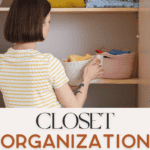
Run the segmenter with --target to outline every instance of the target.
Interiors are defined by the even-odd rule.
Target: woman
[[[4,29],[4,36],[6,40],[12,43],[15,43],[13,48],[9,48],[7,52],[0,55],[0,89],[1,89],[6,107],[11,107],[15,108],[20,107],[32,108],[35,107],[40,108],[44,108],[61,107],[60,103],[65,107],[82,107],[86,99],[89,85],[92,79],[100,78],[101,74],[103,73],[103,69],[100,65],[100,62],[95,62],[98,58],[96,57],[91,60],[89,64],[85,67],[83,77],[83,81],[74,96],[74,94],[68,84],[69,80],[66,75],[63,67],[60,61],[51,54],[47,53],[41,54],[36,48],[36,42],[41,42],[45,40],[49,31],[50,25],[50,13],[51,7],[50,3],[46,0],[25,0],[27,1],[14,0],[10,8],[6,21]]]

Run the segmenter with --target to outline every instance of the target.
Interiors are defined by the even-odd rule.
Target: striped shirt
[[[6,53],[2,54],[0,54],[0,89],[2,93],[4,101],[6,107],[15,108],[44,108],[61,107],[59,100],[57,98],[53,89],[57,89],[64,85],[64,83],[68,82],[69,80],[65,73],[65,72],[64,68],[61,62],[51,54],[47,53],[43,54],[36,50],[31,49],[21,50],[14,50],[12,47],[8,49]]]

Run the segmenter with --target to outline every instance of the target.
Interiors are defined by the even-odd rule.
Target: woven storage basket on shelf
[[[104,76],[102,78],[112,79],[116,79],[131,78],[131,77],[133,70],[133,66],[135,55],[135,53],[124,54],[118,55],[113,55],[106,52],[103,52],[102,54],[103,56],[112,57],[110,58],[104,58],[103,60]]]
[[[63,62],[62,60],[62,65],[63,65],[67,76],[69,79],[69,85],[74,86],[79,86],[81,83],[83,78],[83,74],[84,68],[87,64],[88,62],[92,60],[92,59],[83,61],[69,62]],[[101,65],[100,63],[101,66],[103,62],[103,56],[101,55],[97,55],[98,59],[102,60],[101,61]],[[101,79],[95,79],[90,82],[93,83],[100,81],[99,80]],[[93,58],[96,55],[92,55]]]

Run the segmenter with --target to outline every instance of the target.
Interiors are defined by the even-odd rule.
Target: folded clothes
[[[65,62],[70,62],[81,61],[88,60],[94,58],[89,54],[84,55],[86,56],[74,55],[70,55],[67,59],[66,61],[62,61]]]
[[[139,2],[130,2],[119,0],[112,0],[114,1],[108,0],[109,1],[103,0],[88,0],[90,1],[87,0],[86,3],[86,7],[95,7],[99,8],[108,7],[139,7]]]
[[[127,54],[131,52],[129,51],[119,51],[111,49],[111,51],[107,53],[114,55]]]

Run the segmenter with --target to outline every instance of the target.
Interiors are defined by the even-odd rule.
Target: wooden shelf
[[[143,84],[141,83],[146,84],[146,80],[145,82],[140,80],[137,78],[132,78],[130,79],[122,79],[118,80],[110,79],[102,79],[97,83],[90,83],[93,84]],[[71,89],[74,90],[78,88],[78,86],[71,86]]]
[[[111,79],[102,79],[97,83],[93,83],[96,84],[139,84],[139,79],[137,78],[132,78],[130,79],[117,79],[119,80]]]
[[[117,79],[119,80],[111,79],[102,79],[97,83],[90,83],[93,84],[133,84],[146,85],[150,85],[150,79],[147,79],[143,80],[145,79],[132,78],[130,79]]]
[[[52,8],[51,11],[51,13],[94,13],[109,12],[138,12],[139,10],[139,8]],[[9,11],[10,8],[8,7],[0,7],[0,11]]]
[[[137,8],[52,8],[51,14],[52,13],[94,13],[109,12],[138,12],[139,9]]]
[[[3,12],[8,11],[9,11],[10,8],[8,7],[0,7],[0,11],[5,11]]]

